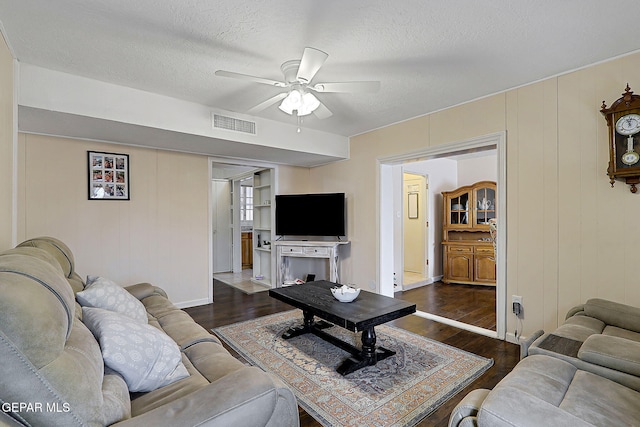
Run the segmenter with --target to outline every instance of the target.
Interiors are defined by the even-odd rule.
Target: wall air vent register
[[[256,123],[254,122],[239,119],[214,113],[213,114],[213,129],[221,129],[250,134],[255,135],[256,133]]]

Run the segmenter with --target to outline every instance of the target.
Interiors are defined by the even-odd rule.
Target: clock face
[[[624,164],[628,165],[632,165],[636,163],[640,160],[640,156],[638,153],[631,151],[632,152],[627,152],[623,154],[621,160]]]
[[[615,126],[617,132],[622,135],[632,135],[640,131],[640,115],[636,114],[628,114],[618,119]]]

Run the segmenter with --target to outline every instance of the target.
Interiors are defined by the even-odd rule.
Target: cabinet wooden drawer
[[[450,253],[472,253],[473,251],[473,247],[471,246],[448,246],[446,250]]]
[[[322,247],[316,248],[309,247],[305,247],[303,252],[307,255],[312,256],[324,256],[329,255],[329,248]]]
[[[281,248],[283,255],[288,254],[304,254],[304,248],[299,246],[282,246]]]
[[[481,254],[488,254],[493,255],[494,251],[493,247],[476,247],[475,250],[476,253]]]

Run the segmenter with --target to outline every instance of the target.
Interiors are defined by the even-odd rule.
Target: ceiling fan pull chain
[[[297,120],[298,124],[297,133],[300,133],[301,131],[301,125],[303,120],[301,116],[297,116]]]

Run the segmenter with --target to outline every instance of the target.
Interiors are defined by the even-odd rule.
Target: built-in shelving
[[[265,169],[254,173],[253,179],[253,252],[253,282],[264,284],[271,287],[273,278],[272,265],[272,255],[271,250],[273,217],[272,212],[274,173],[273,169]],[[264,246],[267,241],[267,247]]]

